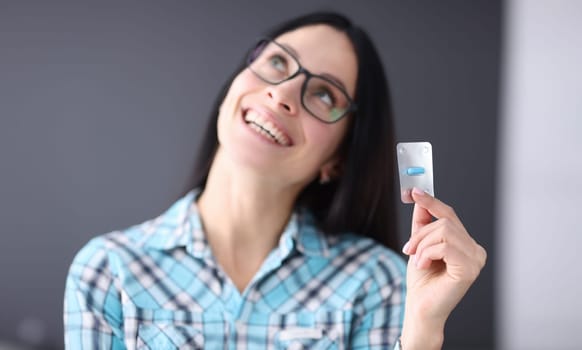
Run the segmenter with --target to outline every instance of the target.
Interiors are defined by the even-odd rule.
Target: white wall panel
[[[501,132],[498,205],[498,247],[497,280],[498,304],[496,325],[499,348],[511,350],[560,349],[582,349],[582,1],[546,1],[512,0],[507,3],[505,25],[504,82],[502,104]]]

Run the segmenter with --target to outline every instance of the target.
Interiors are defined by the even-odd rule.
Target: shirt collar
[[[190,253],[198,257],[203,257],[210,254],[210,250],[202,229],[200,218],[197,209],[196,200],[201,192],[196,189],[189,192],[172,205],[169,209],[157,218],[142,225],[142,229],[146,234],[144,240],[144,246],[155,249],[166,250],[171,250],[176,248],[183,247]]]
[[[157,218],[147,223],[143,224],[142,229],[146,234],[143,238],[145,246],[156,249],[165,250],[170,250],[181,247],[185,248],[191,254],[196,257],[206,257],[211,255],[211,251],[205,236],[196,203],[197,198],[201,194],[201,189],[194,189],[176,202],[164,213]],[[327,237],[317,227],[313,215],[306,209],[297,209],[291,216],[279,240],[280,256],[284,257],[289,255],[294,249],[308,256],[329,256]]]
[[[318,256],[329,257],[329,237],[327,236],[317,227],[315,218],[309,210],[302,208],[297,211],[296,216],[297,214],[298,229],[296,234],[297,250],[309,256]]]

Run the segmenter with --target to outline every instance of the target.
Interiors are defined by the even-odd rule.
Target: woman
[[[407,264],[393,251],[397,248],[394,197],[394,161],[385,157],[393,152],[392,122],[386,81],[378,55],[366,34],[339,14],[319,13],[297,18],[275,29],[255,46],[219,96],[201,150],[193,189],[161,216],[135,227],[94,238],[77,254],[68,275],[65,299],[65,344],[70,349],[275,348],[297,348],[436,349],[442,346],[445,320],[483,268],[486,257],[485,250],[472,239],[449,206],[415,188],[411,237],[402,250],[411,257]]]

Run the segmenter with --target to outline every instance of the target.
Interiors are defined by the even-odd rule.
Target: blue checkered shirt
[[[192,191],[158,218],[130,228],[96,237],[83,247],[75,257],[67,277],[64,304],[65,343],[67,349],[81,350],[86,349],[393,349],[402,327],[405,293],[405,263],[399,255],[367,238],[355,235],[324,236],[316,227],[312,216],[305,210],[295,211],[280,238],[279,244],[268,256],[242,295],[216,262],[204,234],[195,201],[199,191]]]

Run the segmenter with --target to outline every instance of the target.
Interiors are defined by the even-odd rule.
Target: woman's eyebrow
[[[345,86],[340,79],[328,73],[323,73],[318,75],[318,76],[324,77],[332,81],[340,87],[347,93],[347,90]]]
[[[297,51],[290,46],[286,44],[282,43],[280,43],[280,45],[290,52],[296,59],[300,59],[298,58],[300,57]]]
[[[341,80],[333,75],[328,73],[324,73],[320,74],[317,74],[318,76],[323,77],[332,81],[336,84],[340,86],[346,93],[348,91],[347,90],[345,86]],[[300,57],[300,56],[297,51],[290,46],[286,44],[282,43],[280,43],[280,45],[290,52],[298,61]]]

